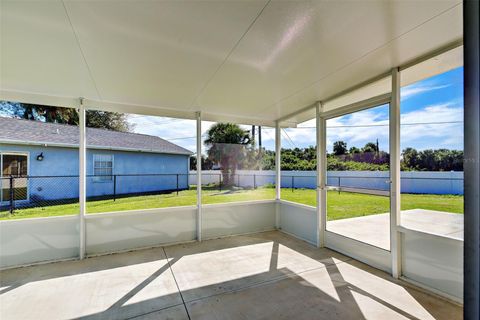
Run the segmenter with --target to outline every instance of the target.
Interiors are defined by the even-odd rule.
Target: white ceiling
[[[35,93],[41,96],[73,98],[84,97],[105,106],[111,102],[129,105],[122,111],[150,112],[158,108],[167,115],[185,115],[201,110],[209,120],[228,119],[270,124],[275,120],[405,63],[462,38],[462,12],[461,1],[239,1],[1,1],[0,9],[0,87],[3,92]]]

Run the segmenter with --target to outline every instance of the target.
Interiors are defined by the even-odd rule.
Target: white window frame
[[[107,154],[99,153],[97,154],[93,154],[93,161],[92,165],[93,169],[94,182],[106,183],[111,182],[113,181],[114,167],[114,155],[112,154]],[[111,167],[97,167],[96,164],[97,161],[102,161],[107,162],[109,161],[101,160],[97,160],[97,159],[102,157],[111,157]],[[111,174],[112,175],[108,176],[97,175],[96,170],[97,169],[111,169]]]

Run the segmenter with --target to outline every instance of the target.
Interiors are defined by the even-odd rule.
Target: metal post
[[[85,223],[86,203],[86,128],[85,109],[83,103],[83,98],[80,98],[79,115],[79,205],[80,209],[79,216],[79,258],[84,259],[85,255],[86,247],[85,249],[86,241]]]
[[[197,240],[200,241],[202,240],[202,178],[202,165],[201,161],[202,147],[202,143],[201,139],[202,135],[201,120],[201,113],[197,111],[196,116],[196,140],[197,174]]]
[[[281,137],[280,124],[278,120],[275,124],[275,189],[276,209],[275,216],[276,220],[275,224],[277,229],[281,228],[280,227],[280,210],[281,188]]]
[[[117,176],[115,174],[113,177],[113,200],[116,201],[116,180]]]
[[[291,190],[293,193],[294,189],[294,176],[291,176],[292,180],[291,178]]]
[[[465,230],[464,243],[464,320],[480,319],[480,91],[480,44],[478,36],[479,30],[479,1],[463,1],[464,56],[464,147],[465,151],[464,170],[464,197],[465,201],[464,208],[464,226]]]
[[[317,148],[316,152],[317,162],[317,182],[316,180],[317,188],[316,194],[317,198],[317,247],[324,247],[325,245],[326,217],[327,211],[326,212],[327,196],[326,184],[327,172],[326,143],[326,120],[322,117],[323,107],[321,102],[318,102],[316,109],[316,144]]]
[[[220,193],[222,189],[222,176],[223,175],[219,174],[219,189]]]
[[[179,191],[179,174],[176,174],[176,193],[178,197]]]
[[[255,190],[256,188],[256,176],[254,173],[253,177],[254,179],[253,178],[254,182],[253,180],[253,186]]]
[[[9,179],[9,188],[10,206],[10,214],[13,214],[14,210],[14,177],[11,175]]]
[[[400,235],[397,229],[401,222],[400,199],[401,195],[400,182],[400,76],[398,68],[394,68],[392,71],[392,93],[390,105],[389,119],[390,137],[389,135],[390,157],[390,227],[392,275],[394,278],[398,278],[402,275],[401,268],[401,250]]]

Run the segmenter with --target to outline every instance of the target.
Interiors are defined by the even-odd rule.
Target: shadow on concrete
[[[6,280],[2,277],[2,286],[6,286],[4,293],[26,283],[132,265],[167,258],[169,263],[164,265],[142,281],[105,310],[97,313],[80,317],[77,319],[127,319],[150,315],[165,309],[183,305],[190,319],[209,319],[213,318],[248,319],[256,318],[271,319],[366,319],[362,309],[369,306],[355,298],[355,294],[365,297],[405,318],[414,320],[418,318],[397,306],[345,280],[337,264],[343,263],[366,272],[378,278],[401,285],[401,281],[395,281],[387,274],[344,257],[333,251],[326,249],[319,249],[278,232],[268,232],[247,236],[241,236],[196,243],[112,255],[107,259],[100,257],[79,261],[66,262],[19,269],[3,271],[11,273]],[[197,254],[263,243],[272,243],[268,270],[240,278],[217,283],[208,286],[184,290],[133,303],[127,303],[159,276],[168,271],[175,277],[174,265],[180,260],[192,254]],[[422,308],[436,319],[453,319],[461,316],[461,308],[453,307],[453,313],[446,313],[440,308],[445,302],[434,298],[418,290],[406,287],[406,291]],[[279,251],[280,245],[322,263],[318,268],[297,273],[287,268],[279,268]],[[322,281],[330,281],[335,292],[327,292],[308,280],[301,274],[318,271],[326,273]],[[180,294],[182,303],[176,303]],[[190,296],[199,298],[183,299]]]

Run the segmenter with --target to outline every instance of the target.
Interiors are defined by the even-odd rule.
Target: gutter
[[[190,156],[194,154],[193,152],[187,153],[176,152],[160,151],[155,150],[151,149],[145,149],[125,148],[119,147],[97,146],[91,146],[87,145],[87,149],[103,150],[118,151],[135,152],[146,153],[165,154],[180,155]],[[25,145],[35,146],[52,147],[74,148],[78,150],[79,146],[74,144],[62,143],[37,142],[33,142],[16,140],[5,140],[1,139],[0,143],[8,144]]]

